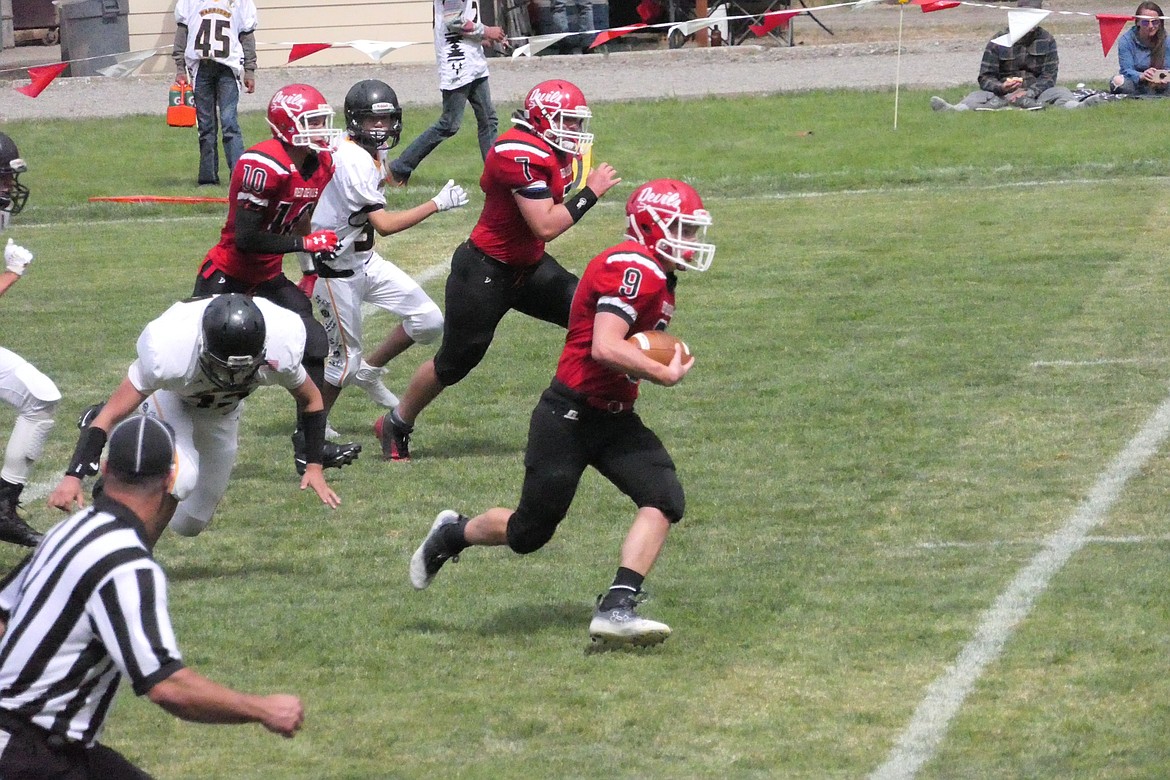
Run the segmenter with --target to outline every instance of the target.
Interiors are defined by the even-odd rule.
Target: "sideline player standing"
[[[175,457],[174,434],[164,421],[139,414],[119,424],[112,432],[102,491],[93,508],[82,510],[49,531],[43,544],[3,581],[0,591],[0,625],[6,624],[0,650],[0,778],[62,778],[98,780],[141,780],[148,777],[118,752],[98,742],[123,675],[137,695],[143,695],[175,717],[202,723],[231,724],[254,722],[289,739],[301,728],[305,711],[298,697],[286,694],[250,695],[224,687],[183,665],[167,606],[167,580],[151,553],[166,526],[172,504],[166,500]]]
[[[313,317],[313,307],[307,296],[281,270],[284,253],[332,251],[338,246],[334,231],[309,232],[311,212],[333,173],[332,150],[343,131],[332,127],[334,112],[319,91],[306,84],[294,84],[278,90],[269,103],[267,119],[274,137],[248,149],[233,170],[229,194],[229,210],[219,243],[210,250],[198,274],[193,292],[197,296],[234,292],[263,297],[301,316],[306,334],[304,366],[315,386],[323,387],[328,341],[323,327]],[[362,448],[358,444],[325,445],[324,467],[339,467],[353,462]],[[304,415],[300,413],[293,437],[295,466],[303,475],[306,462]]]
[[[459,131],[467,104],[471,104],[476,119],[479,148],[485,161],[498,132],[498,119],[490,94],[488,65],[484,50],[484,43],[507,46],[506,34],[501,27],[485,26],[479,16],[480,0],[434,0],[433,15],[435,50],[442,100],[442,112],[440,118],[415,139],[389,166],[389,183],[398,187],[406,186],[411,174],[436,147]]]
[[[309,454],[301,489],[311,488],[325,504],[336,508],[340,501],[324,480],[321,463],[325,418],[321,396],[301,365],[305,339],[303,325],[296,315],[266,300],[236,293],[177,303],[145,327],[137,342],[137,357],[123,381],[106,402],[83,415],[81,434],[67,473],[48,500],[50,505],[67,512],[84,505],[81,478],[95,474],[108,430],[136,410],[166,419],[175,429],[179,459],[172,494],[179,503],[170,526],[180,535],[194,536],[206,528],[226,490],[236,459],[243,400],[259,386],[277,384],[286,388],[304,410]]]
[[[61,395],[54,382],[17,354],[0,347],[0,400],[17,410],[17,417],[6,447],[0,477],[0,540],[24,546],[35,546],[42,537],[17,512],[20,496],[29,478],[33,465],[40,457],[54,422],[54,417]],[[19,176],[28,170],[14,141],[6,134],[0,132],[0,234],[6,229],[11,217],[21,212],[30,194],[29,188],[19,182]],[[33,259],[32,253],[9,238],[4,250],[5,269],[0,275],[0,297],[19,280]]]
[[[677,384],[693,366],[693,358],[684,363],[679,346],[669,366],[657,363],[625,340],[634,333],[666,329],[675,313],[676,270],[707,270],[716,248],[703,240],[712,220],[694,189],[681,181],[663,179],[645,183],[632,194],[626,206],[628,225],[626,240],[595,257],[586,268],[573,301],[565,345],[551,386],[543,393],[532,415],[525,458],[525,475],[518,509],[494,508],[470,519],[450,509],[440,513],[410,561],[410,580],[416,589],[426,588],[446,561],[454,559],[467,547],[507,545],[520,555],[534,552],[549,542],[568,510],[586,466],[593,466],[636,504],[637,514],[621,549],[620,564],[610,589],[599,598],[589,629],[592,639],[606,643],[646,645],[663,642],[671,632],[668,625],[636,615],[642,584],[660,554],[671,525],[682,520],[686,501],[674,464],[664,445],[633,410],[641,378],[667,387]]]
[[[245,149],[238,119],[238,105],[241,83],[249,94],[255,92],[256,48],[254,33],[258,23],[254,0],[178,0],[175,6],[176,29],[172,56],[177,68],[177,82],[184,83],[193,79],[200,157],[197,182],[201,185],[216,185],[220,184],[217,139],[221,123],[224,154],[230,173]]]
[[[312,289],[330,343],[322,390],[327,414],[344,386],[353,383],[366,390],[375,402],[390,409],[399,402],[380,380],[381,368],[416,342],[429,344],[441,334],[443,317],[437,305],[410,276],[374,251],[375,233],[385,236],[410,228],[433,214],[466,205],[468,197],[464,189],[450,180],[434,198],[405,211],[388,211],[382,187],[385,177],[384,154],[399,142],[402,129],[402,112],[395,91],[380,79],[359,81],[348,90],[344,107],[347,135],[334,152],[335,174],[323,192],[312,218],[313,231],[331,230],[339,236],[336,252],[316,254],[313,258],[317,278]],[[363,358],[361,305],[367,301],[403,319],[367,359]]]
[[[488,154],[480,185],[485,194],[485,206],[469,239],[455,250],[445,292],[445,319],[442,343],[435,357],[418,366],[397,408],[375,422],[375,432],[381,441],[383,457],[389,460],[410,460],[409,441],[417,415],[446,388],[459,382],[484,358],[500,319],[511,309],[565,327],[578,279],[545,251],[545,244],[571,228],[604,194],[620,181],[611,165],[603,163],[588,174],[585,187],[564,203],[572,178],[572,163],[594,140],[587,127],[592,114],[581,91],[568,81],[556,80],[539,83],[526,96],[524,107],[511,120],[517,125],[500,136]]]

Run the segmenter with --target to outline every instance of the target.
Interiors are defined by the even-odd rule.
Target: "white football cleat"
[[[381,375],[384,369],[371,366],[363,360],[358,370],[354,375],[352,383],[366,391],[374,403],[384,408],[393,409],[398,405],[400,399],[384,385],[381,379]]]
[[[636,613],[636,599],[632,596],[612,609],[601,611],[600,600],[589,627],[589,633],[592,641],[608,644],[639,646],[650,646],[662,643],[672,632],[669,626],[660,622],[640,617]]]

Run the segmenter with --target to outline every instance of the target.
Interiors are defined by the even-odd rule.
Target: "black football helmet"
[[[29,197],[29,188],[19,183],[19,175],[27,171],[27,166],[24,160],[20,158],[18,149],[14,141],[7,135],[0,131],[0,209],[14,215],[20,213]]]
[[[266,326],[262,313],[249,296],[234,293],[216,296],[204,311],[202,318],[202,345],[199,359],[202,370],[215,385],[225,390],[245,390],[265,362],[265,348]]]
[[[394,90],[384,82],[376,79],[369,79],[358,82],[351,87],[345,98],[344,109],[348,134],[358,143],[368,149],[392,148],[398,144],[402,130],[402,111]],[[369,117],[385,117],[387,125],[385,129],[368,130],[363,128],[363,121]]]

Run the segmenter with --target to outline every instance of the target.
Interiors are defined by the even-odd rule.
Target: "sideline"
[[[951,666],[928,687],[926,694],[883,765],[869,776],[870,780],[910,780],[934,757],[952,721],[987,666],[999,658],[1017,626],[1026,618],[1038,598],[1071,557],[1090,540],[1089,533],[1103,522],[1130,479],[1139,472],[1170,435],[1170,397],[1166,397],[1139,432],[1099,477],[1089,493],[1066,523],[1045,542],[1044,548],[1018,574],[983,617],[978,629]]]

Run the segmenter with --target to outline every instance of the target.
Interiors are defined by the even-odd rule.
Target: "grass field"
[[[651,577],[645,613],[674,627],[674,637],[650,652],[590,653],[586,629],[594,598],[607,586],[633,509],[607,482],[590,473],[556,539],[525,560],[502,549],[469,551],[423,594],[409,589],[406,561],[440,508],[472,513],[517,499],[529,412],[554,369],[562,333],[517,315],[506,320],[485,363],[420,417],[410,465],[381,463],[369,426],[378,413],[360,392],[342,394],[332,424],[368,447],[358,463],[330,475],[344,505],[333,513],[297,490],[290,454],[291,400],[275,388],[248,399],[239,466],[212,528],[194,540],[164,536],[156,555],[171,575],[171,609],[187,662],[215,679],[246,690],[300,693],[309,712],[302,734],[285,742],[256,727],[216,728],[180,722],[124,690],[104,739],[160,778],[1017,778],[1162,778],[1170,776],[1170,638],[1167,416],[1170,326],[1164,106],[1142,100],[1083,111],[940,115],[929,112],[926,93],[903,93],[899,130],[891,130],[892,94],[824,92],[770,98],[606,104],[596,108],[596,159],[612,162],[626,181],[551,250],[574,271],[623,231],[622,200],[645,178],[686,177],[707,198],[719,251],[709,273],[682,278],[673,328],[697,353],[697,367],[678,388],[645,387],[639,408],[676,456],[689,506]],[[196,137],[151,119],[6,125],[31,165],[32,201],[9,234],[38,254],[31,271],[0,305],[3,342],[55,378],[66,397],[38,481],[51,482],[70,456],[76,412],[107,395],[123,375],[142,325],[190,291],[196,267],[221,227],[223,209],[86,204],[87,195],[195,193]],[[479,192],[468,209],[435,217],[380,247],[442,300],[441,265],[478,217]],[[395,205],[424,200],[451,176],[471,187],[479,175],[473,134],[467,130],[428,159]],[[429,349],[417,347],[394,363],[388,382],[397,391]],[[245,117],[248,140],[265,137],[260,116]],[[1020,596],[999,613],[992,606],[1022,580]],[[55,517],[39,503],[28,510],[41,529]],[[408,114],[407,141],[432,117]],[[377,337],[392,323],[375,315],[368,328]],[[19,550],[2,548],[0,566],[17,562]],[[919,707],[935,736],[913,727]]]

